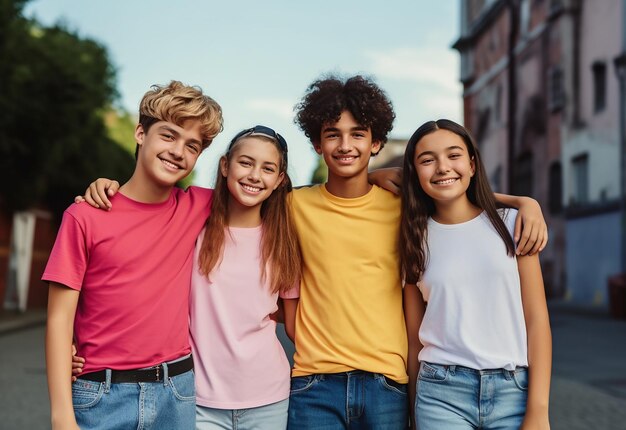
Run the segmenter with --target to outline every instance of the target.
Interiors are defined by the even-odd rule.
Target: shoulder
[[[309,200],[315,197],[321,196],[320,189],[321,185],[317,184],[316,185],[312,185],[295,188],[290,192],[290,197],[293,202],[300,202]]]
[[[213,195],[213,191],[212,189],[196,186],[190,186],[185,189],[178,188],[174,188],[174,192],[177,199],[189,198],[198,199],[205,199],[209,200]]]
[[[399,210],[401,202],[401,197],[387,190],[376,185],[373,184],[374,200],[382,204],[387,205],[387,207],[393,207],[397,206]]]
[[[513,237],[514,233],[515,223],[517,217],[518,211],[517,209],[509,208],[502,208],[497,210],[499,214],[512,237]]]

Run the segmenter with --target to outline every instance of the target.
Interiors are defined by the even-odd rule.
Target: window
[[[555,67],[550,70],[549,75],[549,82],[548,86],[549,90],[549,109],[554,112],[562,108],[564,104],[564,81],[563,72],[560,67]]]
[[[528,33],[530,26],[530,0],[521,0],[520,9],[520,33],[523,37]]]
[[[606,88],[607,70],[606,63],[602,62],[595,62],[592,66],[593,77],[594,97],[594,112],[596,113],[600,112],[604,110],[606,106]]]
[[[501,166],[497,166],[490,177],[490,183],[492,188],[494,192],[501,192],[502,188],[501,181],[502,183],[502,170]]]
[[[498,84],[495,94],[494,120],[496,124],[500,124],[502,119],[502,85]]]
[[[512,194],[522,196],[533,196],[533,157],[531,153],[527,152],[519,156],[514,166],[512,166],[513,170],[513,175]]]
[[[549,212],[554,215],[561,213],[562,209],[562,170],[560,161],[556,161],[551,164],[549,171],[549,196],[548,194],[549,202],[548,201]]]
[[[573,178],[573,183],[571,200],[573,204],[578,205],[588,203],[589,199],[588,188],[588,180],[589,182],[588,173],[588,154],[583,154],[572,158]]]

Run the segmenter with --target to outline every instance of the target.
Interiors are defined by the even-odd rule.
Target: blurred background
[[[293,108],[312,81],[328,73],[371,76],[392,99],[397,116],[390,142],[370,167],[399,166],[408,137],[426,120],[448,118],[465,124],[476,136],[494,190],[533,197],[540,202],[549,226],[550,242],[541,257],[554,337],[554,363],[551,405],[552,429],[624,429],[626,420],[626,95],[626,0],[444,0],[436,2],[401,0],[384,3],[372,0],[292,2],[286,0],[221,2],[163,1],[0,0],[0,405],[1,429],[49,428],[43,342],[47,286],[39,280],[49,254],[62,211],[98,176],[126,181],[134,169],[134,131],[139,100],[152,84],[164,84],[173,79],[199,86],[223,106],[226,127],[200,159],[193,176],[184,185],[212,186],[216,163],[231,137],[242,129],[262,122],[285,136],[290,146],[290,173],[296,185],[324,181],[325,173],[305,136],[293,123]]]

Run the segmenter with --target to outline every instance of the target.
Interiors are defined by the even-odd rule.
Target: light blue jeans
[[[243,409],[223,409],[209,408],[197,405],[196,408],[196,430],[282,430],[286,429],[287,423],[287,415],[289,403],[289,398],[275,403],[253,408]]]
[[[83,430],[129,430],[170,429],[193,430],[195,426],[195,391],[193,370],[171,377],[164,374],[164,382],[119,383],[111,384],[110,379],[111,372],[107,369],[107,379],[104,383],[79,379],[71,385],[74,410],[78,425]],[[164,363],[164,373],[168,367]]]
[[[401,384],[391,380],[380,374],[361,371],[352,371],[333,374],[319,374],[292,378],[289,411],[288,429],[293,430],[336,430],[340,429],[405,430],[408,425],[408,413],[407,384]]]
[[[520,429],[526,410],[528,383],[528,373],[526,368],[518,368],[514,371],[502,369],[484,370],[477,370],[459,366],[448,366],[422,362],[419,371],[415,409],[418,430],[463,430],[474,429],[497,430]]]

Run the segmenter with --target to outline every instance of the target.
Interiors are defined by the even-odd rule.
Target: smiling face
[[[275,143],[265,138],[251,136],[240,139],[234,146],[228,158],[224,157],[220,160],[220,172],[226,179],[228,189],[230,194],[229,199],[229,206],[230,210],[253,209],[260,211],[261,205],[281,183],[284,177],[284,173],[281,169],[281,157]]]
[[[148,180],[151,184],[161,188],[171,188],[178,182],[190,174],[203,148],[202,141],[201,124],[199,120],[187,120],[180,126],[167,121],[159,121],[150,126],[147,133],[140,124],[136,127],[135,136],[139,148],[137,159],[136,173]]]
[[[466,192],[475,172],[475,165],[462,138],[453,132],[443,129],[439,129],[422,137],[416,144],[414,163],[420,185],[424,192],[428,195],[437,203],[452,202],[460,199],[467,200]]]
[[[380,149],[380,142],[373,141],[370,128],[358,124],[351,113],[345,110],[336,123],[325,124],[322,128],[319,142],[313,145],[318,154],[322,155],[329,171],[329,183],[340,178],[348,179],[361,176],[366,179],[369,160],[372,153],[377,153]]]

